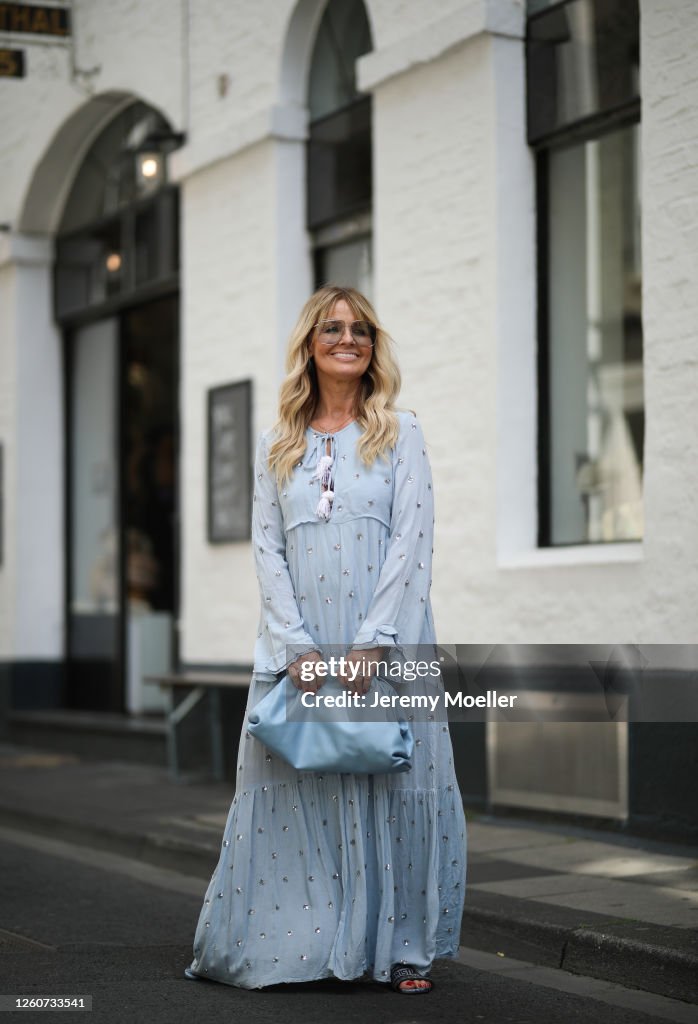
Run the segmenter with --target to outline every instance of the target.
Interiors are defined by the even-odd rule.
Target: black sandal
[[[422,976],[413,965],[396,963],[391,967],[391,985],[394,990],[404,994],[421,993],[426,994],[432,991],[434,987],[434,982],[429,978]],[[429,987],[424,986],[404,988],[399,987],[406,981],[414,981],[427,982]]]

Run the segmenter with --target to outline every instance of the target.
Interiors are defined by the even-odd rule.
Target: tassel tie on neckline
[[[329,520],[332,508],[334,496],[334,492],[332,488],[332,469],[334,462],[332,455],[328,454],[324,454],[319,458],[314,477],[321,481],[322,493],[316,509],[316,513],[318,517],[325,520]]]

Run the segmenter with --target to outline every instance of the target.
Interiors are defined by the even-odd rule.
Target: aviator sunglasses
[[[366,320],[357,320],[347,325],[344,320],[328,319],[320,322],[314,326],[318,329],[318,337],[320,342],[327,345],[336,344],[344,335],[345,327],[348,326],[354,342],[361,347],[370,347],[374,345],[376,337],[376,327]]]

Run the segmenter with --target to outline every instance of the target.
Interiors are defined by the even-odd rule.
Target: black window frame
[[[180,198],[178,185],[171,183],[162,186],[155,193],[137,199],[113,213],[107,214],[86,226],[56,235],[55,247],[56,256],[53,269],[54,282],[53,287],[54,315],[56,322],[65,327],[75,326],[115,314],[126,305],[140,304],[179,290],[180,250]],[[62,306],[59,295],[61,288],[61,253],[63,246],[92,238],[101,230],[105,231],[114,226],[118,227],[124,270],[124,285],[117,291],[97,301],[66,308]],[[139,216],[155,212],[159,231],[170,234],[171,245],[169,265],[161,265],[158,275],[141,283],[136,280],[136,223]],[[163,247],[158,246],[158,252],[163,255]]]
[[[371,96],[364,96],[345,106],[310,123],[307,145],[306,167],[307,199],[307,227],[312,232],[328,225],[347,219],[371,209],[373,200],[373,188],[371,158],[373,113]],[[333,202],[328,204],[327,209],[318,211],[317,207],[316,190],[319,181],[323,181],[324,175],[322,168],[318,166],[319,149],[330,144],[321,139],[324,130],[343,121],[352,122],[359,125],[359,132],[349,132],[343,141],[351,143],[353,139],[368,135],[369,160],[365,182],[368,187],[364,190],[357,190],[356,199],[343,203],[339,202],[336,194],[332,196]]]

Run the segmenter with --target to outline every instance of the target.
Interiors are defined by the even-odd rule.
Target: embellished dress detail
[[[247,714],[270,691],[292,660],[323,645],[341,645],[343,649],[389,647],[389,657],[402,655],[404,646],[436,644],[430,597],[434,515],[431,470],[421,427],[413,413],[400,411],[400,434],[395,448],[366,468],[356,452],[361,429],[356,420],[332,435],[308,428],[306,452],[283,489],[267,466],[270,432],[260,434],[256,453],[252,535],[261,602],[253,672],[238,756],[236,788],[223,834],[219,860],[208,887],[196,929],[191,970],[202,977],[245,988],[334,977],[348,980],[365,975],[389,983],[391,964],[405,961],[426,974],[435,958],[457,954],[466,880],[466,827],[447,724],[419,714],[411,721],[415,743],[411,772],[375,775],[298,772],[247,732]]]
[[[326,439],[325,453],[320,455],[315,475],[321,482],[322,492],[316,511],[319,518],[326,520],[330,518],[334,493],[332,489],[332,481],[334,458],[330,452],[330,446],[334,444],[334,440],[331,436]]]

